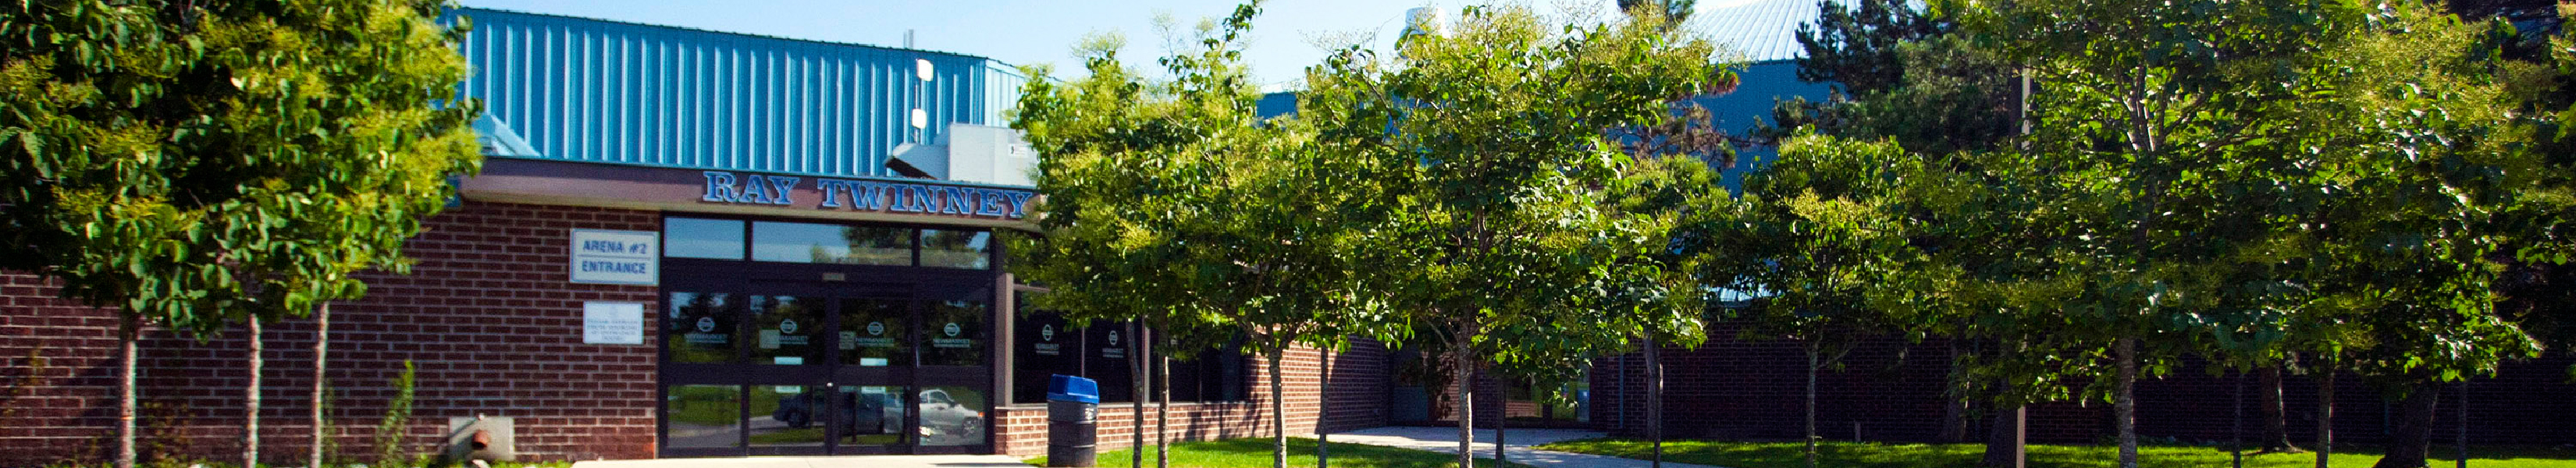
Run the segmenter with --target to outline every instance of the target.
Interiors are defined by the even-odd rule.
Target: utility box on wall
[[[452,463],[465,463],[470,460],[499,461],[516,461],[514,424],[511,417],[450,417],[450,430],[446,438],[440,458]]]

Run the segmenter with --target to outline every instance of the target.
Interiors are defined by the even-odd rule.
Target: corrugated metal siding
[[[988,63],[984,84],[985,98],[983,124],[994,126],[1008,126],[1008,110],[1015,107],[1028,78],[1014,67],[994,61]]]
[[[467,96],[483,99],[488,115],[515,128],[542,159],[837,176],[890,176],[883,163],[890,149],[909,140],[908,112],[919,98],[931,122],[918,141],[937,142],[947,123],[1000,124],[1002,111],[1015,102],[1022,77],[990,59],[950,54],[776,38],[482,9],[457,9],[449,14],[470,17],[473,27],[460,48],[477,71],[462,87]],[[933,62],[936,79],[915,89],[915,58]]]
[[[1816,0],[1759,0],[1754,2],[1730,7],[1701,11],[1695,14],[1706,18],[1707,31],[1711,40],[1744,55],[1740,59],[1750,62],[1782,61],[1803,57],[1803,48],[1796,42],[1795,31],[1801,24],[1815,21],[1821,15]]]

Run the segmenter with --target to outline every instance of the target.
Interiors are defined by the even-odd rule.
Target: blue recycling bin
[[[1099,401],[1097,382],[1091,379],[1062,375],[1053,375],[1050,380],[1048,396],[1048,465],[1052,467],[1095,467],[1097,443],[1097,409]]]

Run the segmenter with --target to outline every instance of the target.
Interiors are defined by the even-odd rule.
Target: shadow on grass
[[[1195,468],[1270,468],[1273,463],[1273,440],[1269,438],[1242,438],[1172,444],[1172,466]],[[1455,455],[1435,452],[1332,442],[1329,447],[1332,466],[1338,468],[1456,468]],[[1316,445],[1312,438],[1288,438],[1289,467],[1315,467],[1314,453]],[[1099,453],[1094,466],[1105,467],[1127,467],[1130,462],[1130,450]],[[1530,468],[1517,463],[1498,465],[1491,460],[1478,459],[1477,467]],[[1157,463],[1153,448],[1147,446],[1144,459],[1145,466],[1151,467]],[[1046,457],[1028,459],[1033,466],[1046,466]]]

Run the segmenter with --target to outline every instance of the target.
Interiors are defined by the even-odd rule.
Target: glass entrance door
[[[666,288],[663,322],[663,444],[665,456],[695,456],[944,453],[989,452],[990,323],[993,319],[990,288],[940,288],[903,284],[803,284],[750,281],[710,281],[705,284],[673,284]]]

